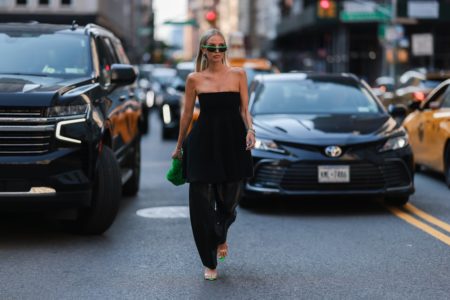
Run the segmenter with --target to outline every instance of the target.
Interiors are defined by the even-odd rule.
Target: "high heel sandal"
[[[220,249],[220,251],[218,248],[218,260],[222,261],[222,263],[225,259],[225,258],[228,254],[228,247],[226,243],[224,243],[225,245],[224,249]]]
[[[204,272],[204,278],[205,280],[209,280],[212,281],[217,279],[217,271],[214,273],[208,273],[207,270],[212,270],[208,268],[206,268]]]

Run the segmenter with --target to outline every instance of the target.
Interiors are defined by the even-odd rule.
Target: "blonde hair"
[[[208,40],[213,36],[217,35],[223,38],[224,42],[225,41],[225,37],[224,36],[218,29],[214,28],[207,30],[202,36],[199,43],[198,53],[195,62],[196,60],[196,66],[195,71],[198,72],[205,70],[208,66],[208,62],[207,58],[203,54],[202,50],[202,46],[205,45]],[[228,65],[228,62],[226,52],[224,54],[224,58],[222,62],[226,65]]]

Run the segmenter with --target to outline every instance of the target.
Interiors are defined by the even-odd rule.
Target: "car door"
[[[443,102],[445,98],[450,96],[450,92],[449,85],[444,85],[427,101],[423,107],[421,119],[418,125],[419,140],[421,147],[421,155],[420,159],[425,166],[438,170],[438,166],[442,156],[441,147],[443,148],[442,143],[439,139],[439,120],[437,112],[438,112],[438,108]]]
[[[432,151],[430,154],[430,164],[434,169],[438,171],[443,172],[445,168],[445,162],[444,153],[447,142],[450,135],[450,88],[448,88],[443,98],[439,103],[439,108],[435,109],[430,122],[431,126],[430,131],[430,147]]]
[[[135,83],[123,87],[127,92],[128,97],[125,102],[124,106],[127,124],[127,137],[126,142],[128,143],[134,140],[140,134],[139,129],[139,125],[142,112],[142,108],[141,104],[136,95],[136,89],[137,85]],[[120,63],[123,64],[130,64],[129,60],[119,40],[111,40],[111,46]]]
[[[119,62],[110,45],[107,38],[102,36],[96,36],[96,42],[97,48],[99,52],[100,69],[104,79],[103,82],[104,87],[107,91],[108,96],[107,97],[112,103],[112,104],[108,112],[108,118],[110,121],[110,125],[112,136],[112,147],[120,163],[126,144],[126,136],[127,132],[126,128],[127,124],[124,101],[128,98],[128,92],[125,87],[117,85],[111,82],[111,65]]]

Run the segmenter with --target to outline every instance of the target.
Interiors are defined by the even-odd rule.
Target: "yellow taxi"
[[[428,97],[419,108],[407,116],[403,124],[408,131],[410,143],[414,152],[415,162],[417,166],[424,166],[444,174],[447,185],[450,189],[450,80],[446,80],[433,90]]]

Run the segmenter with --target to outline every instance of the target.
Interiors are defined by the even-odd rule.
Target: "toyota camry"
[[[254,163],[254,176],[244,184],[244,200],[264,195],[327,196],[369,196],[382,197],[392,204],[404,205],[414,191],[413,176],[413,156],[406,131],[391,116],[372,93],[365,82],[350,74],[289,73],[289,74],[258,75],[250,86],[250,101],[249,108],[253,118],[257,142],[252,154]],[[392,107],[392,114],[403,113],[400,107]]]

